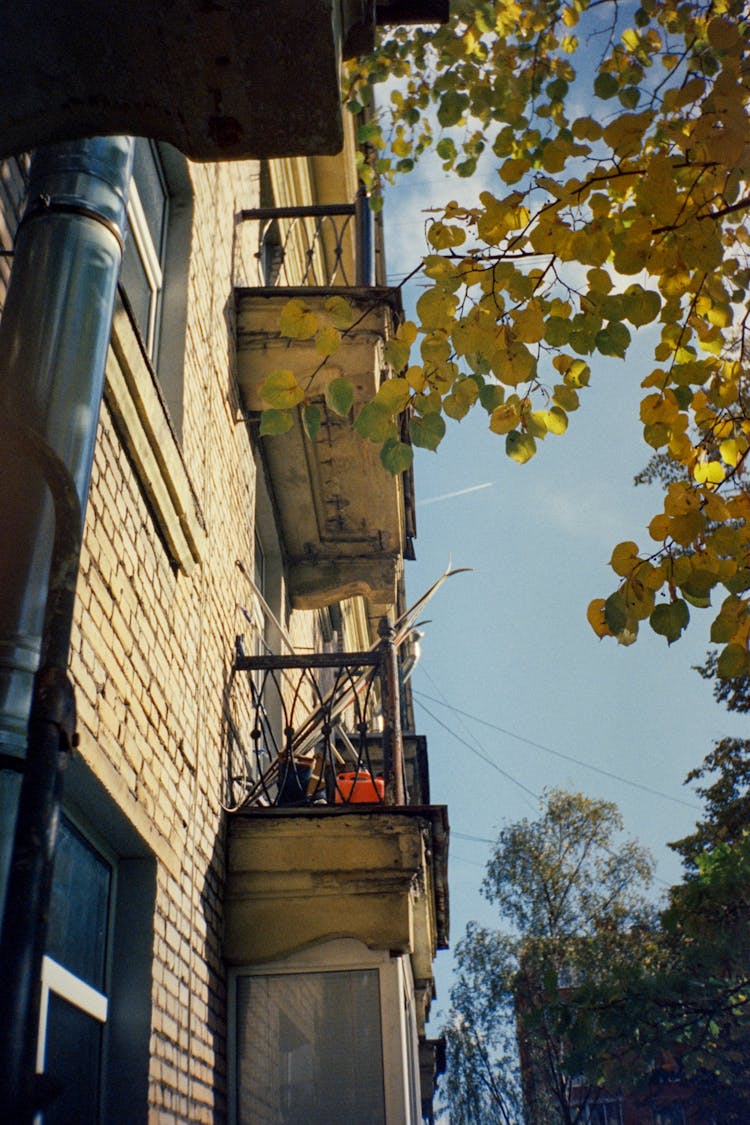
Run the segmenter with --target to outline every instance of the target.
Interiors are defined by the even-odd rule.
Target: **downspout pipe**
[[[64,771],[72,747],[75,711],[67,663],[83,522],[89,487],[113,312],[127,222],[127,195],[132,167],[132,139],[113,137],[89,139],[42,148],[32,158],[26,209],[17,234],[11,279],[0,325],[0,749],[1,834],[6,853],[7,885],[0,942],[0,1083],[9,1120],[30,1124],[41,1100],[34,1079],[41,965],[45,944],[54,851]]]

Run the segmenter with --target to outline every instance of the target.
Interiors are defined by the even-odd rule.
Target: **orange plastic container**
[[[380,777],[373,777],[369,771],[360,770],[353,772],[345,772],[337,775],[335,797],[335,804],[352,803],[377,803],[383,801],[384,793],[384,779]]]

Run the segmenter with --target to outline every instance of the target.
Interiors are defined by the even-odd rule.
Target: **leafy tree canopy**
[[[742,0],[493,0],[457,0],[447,26],[389,31],[375,54],[350,66],[348,108],[370,114],[360,129],[362,178],[378,207],[382,181],[411,170],[424,151],[435,149],[445,169],[467,178],[494,161],[499,178],[469,207],[451,201],[430,216],[416,320],[401,325],[386,352],[396,376],[383,384],[354,422],[361,435],[381,445],[383,463],[394,473],[409,467],[413,445],[437,450],[449,420],[479,409],[516,463],[528,462],[548,436],[564,434],[570,414],[583,404],[598,357],[625,358],[638,331],[646,328],[654,359],[641,371],[643,440],[684,470],[669,486],[642,547],[630,540],[616,545],[610,562],[619,582],[612,595],[592,601],[588,616],[595,633],[631,643],[644,619],[671,644],[686,628],[692,607],[719,606],[712,628],[720,676],[750,673],[750,504],[745,467],[750,441],[746,331],[750,285],[750,191],[748,21]],[[339,300],[320,321],[304,307],[295,307],[282,330],[316,337],[323,363],[350,329]],[[308,372],[281,388],[269,387],[269,433],[291,424],[288,408],[304,402]],[[410,443],[404,442],[398,416],[407,411]],[[379,86],[386,105],[372,111]],[[328,406],[343,410],[343,394]]]
[[[572,1075],[597,1066],[598,1030],[588,1011],[568,1002],[570,989],[583,976],[591,985],[611,975],[614,966],[632,957],[632,928],[649,924],[652,913],[642,894],[652,875],[652,861],[638,844],[618,841],[623,824],[613,804],[555,790],[546,793],[538,819],[523,819],[500,832],[488,865],[482,893],[495,905],[503,925],[495,931],[471,923],[457,949],[457,973],[446,1032],[448,1047],[447,1098],[455,1125],[516,1125],[521,1119],[523,1072],[527,1106],[533,1102],[534,1120],[570,1123],[585,1120],[586,1110],[597,1098],[596,1084],[573,1100]],[[514,1046],[517,1027],[521,1044],[521,1062]]]
[[[627,1086],[647,1073],[655,1058],[667,1059],[673,1072],[678,1069],[689,1079],[691,1103],[700,1120],[742,1124],[750,1119],[750,961],[750,745],[746,740],[726,739],[717,744],[700,767],[692,771],[687,781],[700,781],[698,792],[705,802],[705,813],[693,833],[671,846],[683,857],[684,880],[670,889],[668,905],[661,915],[659,928],[640,933],[636,956],[619,964],[612,975],[579,991],[577,1002],[597,1017],[603,1069]]]

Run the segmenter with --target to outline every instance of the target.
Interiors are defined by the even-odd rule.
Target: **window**
[[[188,283],[192,230],[193,194],[188,165],[184,156],[167,144],[136,137],[128,211],[129,229],[120,277],[120,289],[140,339],[144,355],[155,374],[175,432],[179,436],[182,422],[184,353],[187,322]]]
[[[121,283],[126,293],[131,312],[138,328],[148,356],[156,366],[159,340],[159,324],[161,313],[169,211],[169,197],[162,164],[155,142],[137,137],[135,143],[133,174],[128,205],[129,235],[122,264]]]
[[[103,1030],[107,1019],[108,999],[106,992],[107,965],[114,872],[112,864],[83,838],[64,818],[61,823],[55,861],[48,934],[48,952],[44,958],[37,1067],[59,1083],[61,1092],[44,1115],[45,1125],[99,1120],[101,1096]]]
[[[246,976],[239,979],[237,989],[237,1055],[239,1076],[237,1125],[263,1122],[276,1125],[329,1125],[333,1121],[357,1121],[359,1125],[385,1125],[385,1113],[378,971],[373,969]]]
[[[652,1108],[652,1119],[653,1125],[685,1125],[685,1116],[683,1104],[676,1102],[664,1103]]]
[[[145,1125],[148,1113],[148,1080],[151,1013],[151,958],[155,896],[155,865],[128,825],[118,826],[115,817],[100,816],[100,821],[113,825],[117,839],[131,855],[120,855],[82,831],[80,825],[62,816],[55,856],[46,953],[43,961],[37,1067],[58,1084],[60,1092],[36,1121],[54,1125]]]
[[[622,1118],[621,1099],[605,1097],[598,1099],[596,1103],[587,1107],[582,1118],[586,1125],[622,1125]]]
[[[230,974],[230,1037],[229,1041],[230,1125],[329,1125],[333,1122],[355,1122],[359,1125],[418,1125],[422,1118],[414,986],[408,957],[371,950],[354,938],[339,938],[300,951],[283,961],[258,967],[234,969]]]

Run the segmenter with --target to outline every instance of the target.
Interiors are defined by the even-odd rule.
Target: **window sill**
[[[134,465],[173,564],[186,576],[202,561],[206,538],[205,524],[176,438],[150,368],[144,356],[140,342],[124,306],[118,298],[114,314],[110,347],[106,367],[105,398],[114,418],[124,446]]]

